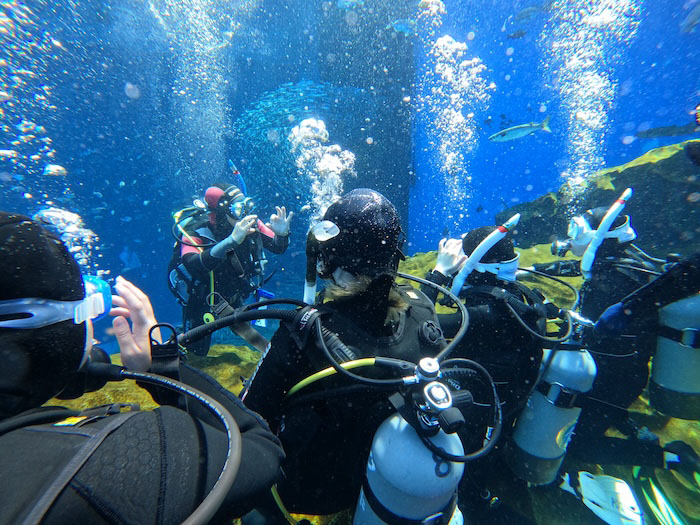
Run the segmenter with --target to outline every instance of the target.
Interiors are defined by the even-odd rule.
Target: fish
[[[700,3],[698,3],[688,14],[680,24],[681,30],[684,33],[691,33],[695,32],[695,28],[700,21]]]
[[[403,34],[407,36],[411,36],[415,35],[416,31],[416,24],[415,20],[409,19],[399,19],[392,22],[385,27],[386,30],[393,29],[397,33]]]
[[[43,175],[48,176],[66,176],[68,172],[63,166],[56,164],[47,164],[44,169]]]
[[[528,33],[524,30],[519,30],[507,35],[508,40],[509,39],[518,39],[523,37]]]
[[[489,140],[496,142],[503,142],[522,138],[531,134],[539,130],[550,132],[549,123],[550,117],[548,116],[540,123],[530,122],[530,123],[507,128],[496,133],[490,136]]]
[[[12,95],[5,91],[0,91],[0,102],[4,102],[9,100],[12,99]]]
[[[683,126],[666,126],[651,128],[647,130],[638,132],[636,135],[637,138],[647,138],[668,137],[673,136],[688,135],[693,133],[700,132],[700,122],[691,122]]]
[[[364,7],[364,0],[337,0],[337,7],[341,9],[347,10],[351,10],[360,7]]]
[[[699,127],[700,125],[700,102],[695,108],[695,120]]]

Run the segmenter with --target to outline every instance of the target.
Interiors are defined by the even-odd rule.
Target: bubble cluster
[[[295,158],[295,164],[299,173],[311,181],[311,206],[314,218],[321,218],[327,207],[340,197],[343,191],[343,179],[349,176],[357,176],[354,169],[355,155],[351,152],[343,149],[337,144],[328,145],[329,135],[324,122],[318,119],[308,118],[293,128],[287,137],[290,145],[290,149]]]
[[[621,59],[620,55],[637,33],[640,11],[637,0],[555,0],[550,8],[553,18],[541,41],[545,50],[543,68],[554,77],[552,84],[557,86],[563,107],[568,117],[568,165],[562,174],[572,198],[584,190],[587,177],[604,166],[605,134],[608,126],[608,113],[616,97],[618,86],[611,66]]]
[[[225,165],[225,137],[230,131],[229,118],[230,106],[226,97],[221,95],[231,86],[229,56],[225,50],[243,44],[238,40],[243,21],[253,13],[261,4],[260,0],[247,0],[225,4],[220,0],[150,0],[148,4],[150,12],[159,25],[169,46],[176,49],[177,60],[172,88],[175,107],[179,116],[175,133],[177,140],[172,150],[173,156],[180,156],[183,163],[198,162],[203,183],[207,183],[218,174],[219,167]],[[138,95],[143,96],[143,85],[139,87]],[[126,93],[133,100],[133,89]]]
[[[471,181],[468,166],[467,154],[475,148],[477,141],[474,114],[476,110],[484,111],[488,106],[490,87],[483,74],[487,68],[478,57],[467,58],[467,47],[466,43],[456,41],[448,35],[440,37],[431,44],[429,53],[430,65],[426,74],[422,76],[419,101],[419,111],[430,118],[427,124],[432,141],[431,146],[437,150],[439,167],[443,177],[443,185],[446,189],[450,208],[462,204],[467,193],[465,189]]]
[[[95,232],[87,228],[79,214],[57,207],[43,208],[33,216],[34,220],[45,225],[59,237],[81,267],[84,274],[88,274],[101,276],[109,273],[109,271],[100,270],[94,256],[96,252],[100,249],[98,245],[99,238]]]
[[[39,21],[31,8],[16,0],[0,2],[0,144],[3,148],[0,157],[0,170],[27,175],[38,175],[42,173],[45,165],[55,159],[56,153],[52,146],[53,141],[47,130],[54,117],[56,107],[52,102],[52,88],[47,82],[47,72],[52,62],[59,60],[64,50],[62,43],[51,36],[50,32],[40,26]],[[18,187],[22,192],[25,187]]]

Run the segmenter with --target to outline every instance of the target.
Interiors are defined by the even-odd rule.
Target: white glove
[[[434,270],[448,277],[450,277],[457,272],[467,259],[462,249],[462,239],[448,239],[444,238],[439,242],[439,247],[436,266]]]
[[[244,241],[246,237],[256,231],[255,227],[258,219],[257,215],[248,215],[238,221],[229,237],[232,238],[235,243],[239,245]]]
[[[284,206],[281,207],[275,206],[277,213],[270,216],[270,221],[267,225],[277,236],[287,236],[289,233],[291,220],[293,216],[293,212],[290,212],[288,216]]]
[[[215,245],[210,251],[210,253],[213,257],[221,259],[225,258],[226,252],[243,242],[248,235],[256,231],[255,227],[258,219],[257,215],[248,215],[240,220],[236,223],[232,232],[229,236]]]

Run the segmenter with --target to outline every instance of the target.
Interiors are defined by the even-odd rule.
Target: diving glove
[[[626,312],[621,301],[610,306],[604,311],[596,322],[594,328],[595,335],[602,337],[613,337],[622,334],[626,329],[631,321],[630,316]]]
[[[248,235],[255,232],[255,226],[257,223],[257,215],[248,215],[236,223],[231,234],[227,237],[215,245],[210,251],[211,256],[217,258],[221,259],[225,258],[227,252],[243,242]]]

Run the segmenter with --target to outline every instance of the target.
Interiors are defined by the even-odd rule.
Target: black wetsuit
[[[521,497],[526,498],[526,484],[515,477],[506,464],[502,451],[512,432],[514,422],[524,406],[537,378],[542,356],[543,342],[520,324],[506,305],[507,300],[516,310],[522,321],[532,330],[540,334],[545,334],[547,314],[539,293],[520,284],[497,280],[493,275],[471,275],[467,281],[471,286],[460,293],[469,314],[469,325],[464,337],[450,356],[474,359],[488,370],[496,384],[503,410],[503,430],[496,449],[484,458],[468,464],[459,493],[460,507],[470,523],[531,523],[528,517],[511,505]],[[482,445],[484,426],[487,420],[488,406],[477,406],[467,415],[468,427],[461,434],[464,441],[477,448]],[[461,313],[437,315],[446,338],[450,339],[456,334],[461,322]],[[437,271],[427,273],[426,279],[449,288],[450,279]],[[475,401],[485,404],[488,399],[485,391],[470,385]],[[495,507],[488,504],[489,497],[498,495],[506,504]],[[423,286],[422,290],[435,302],[439,293],[432,288]],[[484,500],[483,494],[492,494]]]
[[[218,226],[207,223],[187,232],[194,242],[187,240],[188,244],[213,245],[202,250],[183,244],[175,256],[169,272],[181,262],[190,280],[189,297],[183,311],[183,322],[185,332],[204,323],[203,315],[211,311],[206,298],[212,291],[217,292],[235,308],[243,304],[250,294],[262,284],[264,268],[259,264],[264,258],[263,248],[275,254],[281,254],[286,250],[289,240],[288,236],[277,236],[258,220],[258,231],[247,236],[241,244],[228,251],[225,258],[214,258],[210,253],[212,246],[230,235],[232,228],[228,223]],[[188,346],[188,350],[200,355],[207,355],[210,343],[210,337],[206,337]],[[210,272],[213,272],[214,280],[213,290],[211,284]]]
[[[488,370],[496,384],[506,422],[503,427],[507,435],[509,425],[525,403],[537,377],[542,355],[542,341],[523,327],[516,319],[506,305],[506,298],[510,299],[514,306],[522,309],[519,313],[522,320],[535,332],[544,334],[546,315],[542,302],[542,296],[518,283],[508,283],[490,276],[476,275],[469,278],[470,288],[464,288],[459,297],[464,299],[469,315],[469,327],[461,342],[451,355],[475,360]],[[453,314],[438,314],[438,320],[446,338],[451,339],[456,334],[461,322],[461,314],[457,312]],[[439,272],[433,271],[427,274],[426,279],[446,287],[450,280]],[[433,288],[423,285],[422,290],[433,302],[437,299],[438,292]],[[527,307],[518,303],[529,303]]]
[[[227,437],[219,420],[198,403],[188,400],[190,414],[172,406],[164,406],[155,410],[109,416],[75,426],[62,427],[49,424],[21,428],[0,436],[0,523],[16,523],[32,509],[37,507],[38,502],[74,455],[75,449],[85,441],[84,435],[123,421],[95,449],[55,499],[40,522],[48,524],[83,523],[180,523],[193,512],[217,480],[226,457]],[[181,381],[202,391],[223,404],[236,420],[242,435],[242,460],[233,486],[213,522],[226,522],[247,512],[269,493],[269,488],[276,480],[284,454],[278,441],[260,417],[244,407],[239,399],[201,371],[182,365],[180,375]],[[159,389],[148,386],[156,399],[160,393]]]
[[[291,511],[315,514],[327,514],[353,507],[357,502],[373,436],[380,423],[395,411],[386,399],[394,392],[365,386],[337,375],[315,382],[287,400],[285,396],[292,386],[307,377],[329,366],[312,335],[302,349],[295,343],[287,326],[282,324],[272,340],[270,349],[255,375],[245,400],[247,406],[263,415],[278,433],[288,457],[283,465],[283,478],[278,484],[283,501]],[[404,312],[395,311],[386,325],[387,309],[378,311],[367,296],[354,297],[325,303],[320,309],[328,314],[322,317],[324,326],[336,333],[358,358],[378,355],[399,358],[417,363],[420,358],[437,354],[444,345],[441,335],[433,344],[419,335],[420,327],[427,322],[437,324],[433,305],[421,292],[409,286],[398,286],[394,288],[409,306]],[[356,369],[362,375],[387,378],[387,369]]]
[[[583,409],[568,449],[567,458],[594,463],[634,465],[664,467],[663,450],[656,441],[634,439],[638,428],[630,419],[627,409],[642,393],[647,384],[649,376],[649,360],[656,348],[659,308],[692,294],[698,287],[700,267],[697,254],[657,277],[662,268],[659,264],[642,257],[634,246],[609,242],[601,245],[591,272],[592,278],[583,283],[581,294],[581,314],[595,322],[607,307],[629,296],[624,305],[633,319],[626,334],[613,337],[598,337],[590,334],[584,339],[596,362],[597,373],[593,388],[589,394],[581,398]],[[609,427],[614,427],[632,439],[623,439],[604,436]],[[548,273],[546,264],[534,266],[539,270]]]

